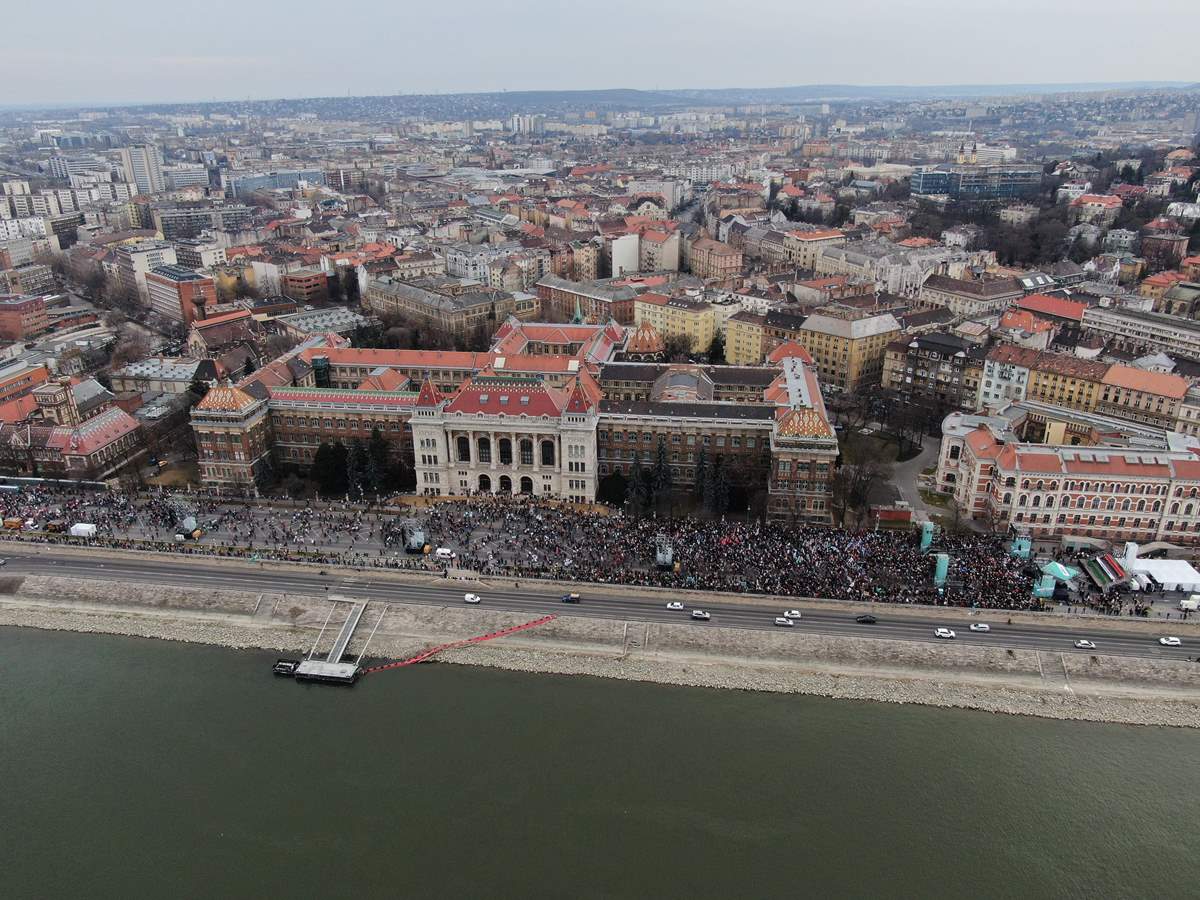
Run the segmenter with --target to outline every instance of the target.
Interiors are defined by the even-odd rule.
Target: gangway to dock
[[[350,684],[357,680],[362,671],[358,661],[347,663],[342,662],[343,657],[367,606],[365,601],[347,601],[335,600],[309,655],[295,667],[294,676],[299,680],[308,680]],[[314,659],[318,644],[338,604],[348,602],[350,609],[325,659]]]

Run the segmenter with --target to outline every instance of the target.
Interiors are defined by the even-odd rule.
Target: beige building
[[[722,281],[734,278],[741,273],[743,262],[742,253],[725,243],[701,237],[691,243],[690,260],[691,270],[694,275],[705,280]]]
[[[741,366],[762,364],[764,354],[763,348],[766,329],[766,316],[746,311],[735,313],[726,321],[725,357],[728,364]]]
[[[716,316],[712,305],[704,301],[683,297],[671,298],[655,293],[644,293],[635,299],[635,324],[650,323],[664,340],[674,337],[684,337],[689,339],[692,352],[703,352],[708,350],[716,333]]]
[[[880,383],[887,345],[900,335],[901,326],[891,313],[874,315],[852,308],[828,307],[805,319],[797,339],[810,353],[822,382],[836,389],[852,392],[864,386]]]

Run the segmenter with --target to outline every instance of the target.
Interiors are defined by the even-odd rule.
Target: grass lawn
[[[918,492],[923,500],[927,505],[943,508],[947,508],[952,498],[948,495],[937,493],[923,489]]]

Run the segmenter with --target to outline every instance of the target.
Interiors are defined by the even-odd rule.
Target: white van
[[[1200,611],[1200,594],[1192,594],[1189,598],[1180,600],[1178,608],[1182,611]]]
[[[450,561],[456,558],[456,554],[446,547],[438,547],[435,552],[435,558],[441,561]]]

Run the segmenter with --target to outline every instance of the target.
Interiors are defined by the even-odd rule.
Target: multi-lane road
[[[666,610],[669,596],[661,592],[642,597],[608,593],[600,586],[582,592],[582,603],[569,605],[561,603],[562,591],[545,584],[514,586],[512,581],[448,582],[398,578],[389,573],[329,568],[326,572],[307,566],[258,566],[253,563],[195,557],[137,557],[14,545],[5,546],[6,575],[34,574],[258,592],[277,592],[320,596],[329,593],[373,601],[461,607],[465,590],[480,594],[483,608],[531,614],[553,613],[634,621],[679,623],[698,628],[718,627],[773,630],[797,634],[851,635],[862,638],[935,642],[934,628],[949,627],[956,632],[955,643],[979,646],[1190,660],[1200,655],[1200,639],[1183,632],[1181,648],[1163,647],[1157,642],[1160,636],[1173,633],[1168,622],[1159,630],[1112,627],[1117,623],[1105,622],[1103,627],[1089,627],[1088,619],[1044,625],[1006,624],[1006,613],[992,610],[966,619],[960,614],[940,616],[933,608],[923,613],[876,604],[851,612],[813,604],[797,604],[803,615],[790,630],[776,626],[773,619],[785,610],[781,608],[687,600],[685,612]],[[875,626],[855,623],[855,612],[869,612],[879,619]],[[699,607],[712,614],[709,622],[693,622],[689,612]],[[1076,650],[1074,641],[1083,638],[1096,643],[1096,650]],[[970,632],[969,622],[986,622],[992,630],[988,633]]]

